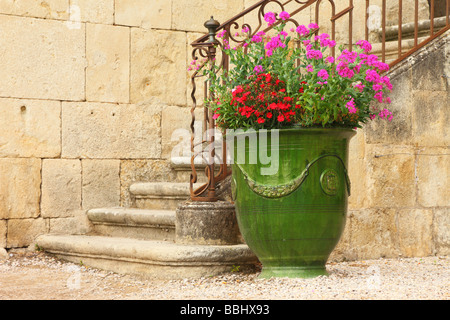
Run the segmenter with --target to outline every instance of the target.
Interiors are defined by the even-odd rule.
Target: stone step
[[[398,41],[387,41],[385,44],[385,62],[389,64],[390,63],[398,59]],[[414,48],[414,43],[415,43],[414,39],[403,39],[401,50],[403,55]],[[369,53],[379,56],[381,62],[382,47],[382,43],[373,43],[372,46],[372,51]],[[419,38],[417,43],[421,43],[428,38]]]
[[[123,274],[131,274],[147,278],[177,279],[213,276],[231,272],[234,268],[239,267],[239,271],[254,270],[257,259],[251,251],[245,244],[231,245],[182,245],[167,241],[141,240],[127,238],[79,235],[54,235],[49,234],[40,236],[36,240],[36,245],[46,252],[54,255],[60,259],[75,263],[81,263],[86,266],[115,272]]]
[[[95,234],[107,236],[123,237],[150,240],[175,240],[175,211],[167,210],[153,210],[130,208],[114,207],[116,208],[104,208],[92,209],[87,212],[88,219],[92,222]]]
[[[169,210],[176,210],[179,204],[187,200],[190,196],[189,183],[156,182],[139,182],[131,185],[129,190],[133,200],[132,206],[137,208],[144,209]]]

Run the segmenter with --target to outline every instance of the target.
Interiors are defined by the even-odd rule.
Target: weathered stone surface
[[[176,242],[182,244],[213,245],[232,245],[242,243],[242,240],[236,218],[234,203],[222,201],[212,203],[206,202],[187,202],[179,206],[176,211],[176,220],[175,224],[176,228]]]
[[[83,24],[78,28],[69,28],[64,21],[48,20],[0,15],[0,55],[3,61],[7,61],[0,70],[0,96],[5,97],[65,100],[83,100],[85,96],[85,68],[86,64],[85,53],[85,28]]]
[[[438,206],[442,207],[446,206],[450,206],[450,180],[449,176],[450,168],[450,159],[449,148],[426,148],[418,153],[416,167],[418,202],[421,206],[428,207],[433,207]]]
[[[39,216],[39,206],[41,178],[40,174],[41,168],[41,160],[33,158],[25,158],[15,159],[10,158],[6,159],[0,159],[0,219],[29,218],[35,218]]]
[[[0,261],[7,260],[8,258],[8,254],[6,250],[4,248],[0,247]]]
[[[60,135],[61,125],[61,107],[60,102],[54,101],[29,100],[11,99],[0,99],[0,139],[0,157],[56,157],[60,155],[61,149],[61,139]]]
[[[7,248],[22,247],[28,246],[33,243],[36,237],[40,235],[45,234],[48,230],[45,220],[41,218],[35,219],[12,219],[8,220]]]
[[[165,159],[169,159],[175,157],[191,157],[191,130],[190,126],[192,121],[192,117],[191,108],[186,108],[174,106],[166,106],[162,112],[162,157]],[[199,143],[201,140],[203,130],[204,108],[197,108],[194,110],[195,120],[195,139],[194,143]]]
[[[87,24],[87,32],[86,50],[88,65],[86,71],[86,97],[88,101],[110,102],[129,103],[129,81],[130,59],[129,45],[130,35],[129,28],[117,26],[94,24]]]
[[[412,147],[402,146],[380,145],[366,145],[367,177],[367,194],[369,199],[368,203],[369,207],[383,207],[387,208],[414,207],[416,202],[415,183],[415,161],[414,150]]]
[[[366,173],[365,144],[365,132],[362,130],[358,130],[356,136],[351,139],[349,147],[349,155],[348,172],[351,184],[351,195],[348,200],[348,204],[350,210],[363,208],[367,206],[367,202]]]
[[[52,218],[69,217],[73,216],[76,211],[81,209],[81,185],[82,181],[81,176],[81,165],[80,160],[52,159],[45,159],[42,165],[42,187],[41,210],[41,216],[45,218]]]
[[[91,231],[92,226],[86,214],[85,210],[73,211],[74,217],[61,218],[49,219],[49,233],[56,234],[85,234]]]
[[[414,209],[404,209],[398,211],[398,219],[399,249],[402,255],[407,257],[424,256],[432,255],[432,231],[433,215],[432,210]]]
[[[382,257],[397,257],[398,253],[398,228],[396,224],[396,210],[387,208],[385,209],[364,209],[357,211],[353,211],[349,212],[349,220],[347,224],[350,245],[345,252],[345,256],[350,260],[371,259],[376,259]]]
[[[130,195],[129,189],[132,184],[136,182],[147,182],[151,181],[153,182],[174,181],[176,177],[175,173],[172,170],[168,161],[162,160],[122,160],[120,168],[120,185],[121,201],[120,206],[127,207],[131,206],[132,202]]]
[[[161,153],[160,130],[161,114],[161,105],[156,99],[139,104],[126,105],[122,104],[94,103],[63,103],[62,108],[62,158],[99,158],[106,159],[159,158]]]
[[[149,30],[133,28],[131,31],[131,69],[130,92],[131,102],[134,103],[142,101],[152,97],[156,97],[167,104],[176,105],[186,105],[186,32],[181,32],[154,30]]]
[[[7,226],[7,221],[5,220],[0,220],[0,249],[6,247],[6,242]]]
[[[447,208],[438,208],[434,209],[433,232],[433,237],[435,248],[436,254],[441,255],[450,255],[450,210],[447,206]]]
[[[71,0],[72,11],[79,10],[80,21],[85,22],[97,23],[106,24],[114,24],[114,0],[98,0],[94,1],[90,0]],[[70,12],[72,13],[72,19],[76,19],[73,16],[74,12]]]
[[[14,0],[0,0],[0,13],[12,15],[16,15],[34,17],[42,18],[61,19],[67,19],[69,16],[69,0],[47,0],[43,1],[29,0],[22,0],[18,1]]]
[[[206,32],[204,24],[213,14],[215,21],[224,22],[243,11],[243,0],[229,0],[225,2],[204,0],[179,0],[172,3],[172,29],[177,30],[200,32]]]
[[[143,0],[115,0],[115,24],[120,25],[133,26],[148,29],[152,28],[157,29],[171,29],[172,19],[172,1],[162,0],[155,0],[151,1]]]
[[[445,77],[442,77],[442,68],[449,62],[445,60],[446,58],[444,50],[429,50],[428,55],[422,60],[417,62],[412,70],[412,75],[414,80],[413,85],[413,90],[438,91],[446,91],[446,81]],[[439,71],[438,76],[436,73],[438,69]]]
[[[414,94],[412,114],[413,114],[413,142],[419,146],[450,146],[450,131],[448,128],[448,124],[450,120],[450,113],[448,110],[447,92],[443,91],[416,91]]]
[[[89,209],[97,207],[102,207],[119,206],[120,202],[120,160],[96,160],[84,159],[82,162],[82,205],[83,209]]]

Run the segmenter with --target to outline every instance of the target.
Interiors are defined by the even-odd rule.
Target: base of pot
[[[257,277],[262,279],[277,278],[285,277],[290,278],[312,278],[320,276],[327,276],[329,275],[325,267],[263,267],[261,274]]]

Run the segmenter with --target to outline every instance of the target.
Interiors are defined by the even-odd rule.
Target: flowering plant
[[[289,33],[284,30],[289,18],[288,12],[282,12],[277,16],[281,23],[274,28],[277,32],[275,36],[270,37],[261,31],[250,37],[247,27],[241,31],[246,38],[240,46],[232,48],[224,37],[225,30],[216,36],[223,38],[223,51],[230,57],[230,63],[235,67],[228,71],[220,73],[217,66],[205,71],[210,79],[211,98],[206,101],[208,107],[212,109],[218,126],[225,129],[249,128],[260,129],[289,128],[293,126],[312,127],[316,126],[329,127],[360,127],[369,120],[378,117],[391,121],[392,113],[381,105],[390,103],[390,98],[385,95],[392,87],[389,78],[379,74],[389,69],[388,65],[379,61],[377,56],[370,54],[371,44],[364,40],[357,42],[356,51],[349,51],[341,48],[339,57],[326,56],[326,51],[336,46],[336,42],[327,34],[316,35],[319,25],[312,24],[291,29]],[[270,27],[277,21],[276,15],[270,11],[264,18]]]

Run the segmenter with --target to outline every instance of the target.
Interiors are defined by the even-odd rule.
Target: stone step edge
[[[184,183],[164,182],[138,182],[131,184],[129,189],[130,193],[137,198],[162,199],[167,199],[186,200],[190,195],[190,186],[188,182]],[[194,189],[201,186],[203,184],[195,184]]]
[[[133,208],[113,207],[111,208],[97,208],[88,210],[87,215],[90,221],[95,225],[110,225],[128,227],[141,227],[158,228],[175,229],[175,223],[176,215],[175,211],[169,210],[156,210]]]
[[[171,242],[152,240],[138,240],[126,238],[116,238],[97,236],[75,235],[58,235],[46,234],[38,237],[35,242],[37,246],[46,252],[54,255],[58,258],[75,263],[81,263],[85,266],[121,273],[168,279],[190,278],[216,275],[231,272],[233,267],[239,266],[241,270],[253,270],[258,261],[249,248],[244,244],[222,246],[204,245],[181,245]]]

